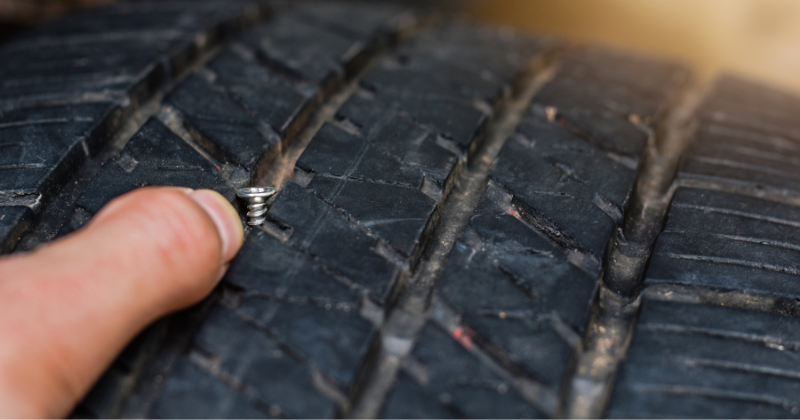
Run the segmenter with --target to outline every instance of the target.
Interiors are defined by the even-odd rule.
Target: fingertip
[[[232,205],[220,194],[212,190],[202,189],[188,192],[188,196],[194,201],[201,206],[206,213],[210,216],[214,223],[220,236],[222,243],[222,258],[223,262],[229,262],[238,252],[242,245],[244,237],[244,232],[240,217]]]

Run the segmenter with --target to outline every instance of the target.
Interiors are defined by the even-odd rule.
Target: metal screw
[[[276,193],[276,189],[272,187],[248,187],[238,189],[237,196],[247,202],[248,213],[246,215],[248,218],[247,224],[251,226],[257,226],[263,224],[266,218],[265,215],[267,211],[266,204],[266,199]]]

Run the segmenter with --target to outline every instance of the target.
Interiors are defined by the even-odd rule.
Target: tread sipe
[[[799,417],[800,352],[800,175],[800,98],[729,75],[704,85],[684,66],[654,58],[491,27],[393,3],[172,0],[120,3],[74,14],[0,47],[0,253],[21,252],[80,228],[110,199],[144,185],[168,185],[215,189],[234,204],[237,187],[272,184],[277,190],[263,226],[247,229],[245,244],[218,288],[201,304],[156,322],[129,345],[72,414],[78,417],[735,417]]]

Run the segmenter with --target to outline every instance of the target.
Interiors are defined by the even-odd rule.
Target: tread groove
[[[598,418],[603,416],[612,392],[619,363],[624,359],[631,341],[641,299],[638,295],[643,281],[644,271],[653,249],[657,234],[661,231],[670,202],[675,191],[674,181],[681,155],[697,129],[697,111],[707,95],[708,85],[697,83],[678,88],[657,117],[652,131],[640,158],[635,187],[626,207],[623,222],[612,237],[604,259],[601,284],[587,326],[582,348],[576,353],[573,373],[565,386],[565,395],[561,409],[562,416],[573,418]]]
[[[278,153],[263,156],[257,165],[258,167],[254,174],[255,185],[266,185],[273,186],[279,190],[294,176],[296,162],[314,137],[326,122],[332,122],[337,112],[348,99],[358,91],[360,81],[365,75],[386,52],[392,45],[387,45],[389,40],[377,40],[380,47],[373,50],[369,58],[363,61],[355,72],[341,82],[328,93],[323,90],[315,105],[309,111],[303,111],[307,116],[303,118],[303,126],[294,130],[297,134],[292,133],[282,140]],[[409,31],[405,36],[414,36]]]
[[[388,304],[384,323],[379,330],[374,354],[369,356],[359,375],[363,380],[352,399],[352,409],[341,414],[348,418],[373,418],[378,416],[401,367],[401,361],[413,347],[415,338],[425,324],[434,284],[440,275],[451,249],[462,234],[486,185],[491,167],[504,143],[513,133],[536,92],[553,76],[557,66],[554,55],[554,49],[533,60],[514,85],[523,86],[514,96],[500,106],[500,110],[495,119],[484,125],[485,140],[476,148],[467,162],[459,160],[460,169],[454,170],[455,180],[447,182],[454,187],[445,193],[443,203],[437,210],[438,224],[426,239],[419,264],[399,282],[400,291],[395,295],[394,301]],[[395,342],[403,342],[401,346],[391,344]]]
[[[512,357],[486,339],[477,334],[461,322],[460,317],[444,300],[436,297],[431,306],[431,320],[478,359],[483,365],[487,366],[500,377],[508,380],[527,402],[551,416],[556,411],[558,403],[558,394],[527,373],[525,369],[517,364]],[[559,322],[549,319],[542,319],[537,322]],[[548,315],[542,318],[553,318]]]

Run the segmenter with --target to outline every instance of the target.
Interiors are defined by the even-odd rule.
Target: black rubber
[[[662,232],[658,237],[645,279],[644,300],[628,358],[623,364],[608,415],[616,417],[763,417],[780,418],[800,416],[800,371],[797,366],[800,305],[800,212],[798,205],[797,167],[800,136],[798,125],[800,98],[728,76],[719,80],[700,112],[700,125],[694,140],[684,152],[675,184],[677,189]]]
[[[795,168],[800,160],[799,99],[744,80],[723,77],[711,89],[697,115],[700,126],[676,168],[661,175],[675,193],[661,234],[636,257],[649,264],[635,299],[603,300],[602,275],[627,263],[605,258],[612,239],[620,234],[632,197],[644,197],[648,186],[637,182],[647,170],[649,148],[668,140],[670,128],[653,130],[676,107],[692,73],[681,65],[603,48],[571,46],[564,42],[471,23],[394,3],[206,1],[123,2],[67,17],[0,47],[0,252],[23,251],[80,228],[110,199],[143,185],[174,185],[217,190],[235,204],[235,188],[273,182],[278,189],[263,227],[248,228],[245,244],[218,289],[198,306],[159,321],[134,340],[72,414],[77,417],[550,417],[574,412],[567,396],[583,380],[575,361],[591,357],[583,336],[602,324],[591,308],[618,309],[641,303],[637,317],[628,317],[633,341],[614,344],[623,355],[618,374],[603,378],[604,395],[585,395],[607,409],[588,413],[616,417],[798,417],[800,329],[799,192]]]

